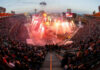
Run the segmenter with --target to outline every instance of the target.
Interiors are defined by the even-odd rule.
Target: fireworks
[[[56,19],[52,19],[55,21],[51,23],[51,21],[47,21],[45,18],[47,17],[45,17],[43,22],[43,18],[41,21],[41,17],[35,16],[37,17],[34,17],[33,16],[32,21],[30,25],[31,26],[28,26],[29,31],[28,29],[28,31],[30,36],[30,40],[31,38],[35,46],[36,45],[44,45],[50,43],[51,44],[55,44],[61,42],[62,41],[64,40],[62,40],[57,37],[58,35],[62,35],[62,36],[66,34],[67,33],[72,33],[73,32],[73,28],[75,28],[75,25],[73,21],[70,22],[66,21],[67,22]],[[50,17],[48,18],[51,20],[52,20]]]

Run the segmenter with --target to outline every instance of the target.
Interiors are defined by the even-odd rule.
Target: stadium
[[[99,12],[92,11],[94,12],[91,14],[86,13],[82,14],[74,12],[69,8],[67,8],[67,11],[61,12],[48,12],[46,7],[49,3],[49,0],[40,0],[40,2],[38,3],[40,6],[39,10],[36,9],[37,6],[34,0],[31,2],[31,0],[28,3],[26,0],[21,2],[19,0],[15,0],[17,1],[26,5],[32,3],[33,4],[35,3],[34,11],[29,12],[15,13],[18,11],[11,10],[11,14],[7,11],[9,8],[0,7],[0,70],[100,70],[100,6],[98,6],[99,10]],[[50,11],[52,11],[51,8]]]

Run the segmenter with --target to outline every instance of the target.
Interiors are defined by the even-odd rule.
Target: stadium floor
[[[60,62],[60,60],[56,57],[56,53],[54,52],[49,52],[46,57],[44,62],[40,70],[63,70],[60,65],[61,65]]]

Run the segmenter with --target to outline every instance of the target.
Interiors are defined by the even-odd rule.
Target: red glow
[[[55,43],[55,44],[64,40],[58,38],[58,35],[61,35],[62,36],[66,34],[67,33],[72,33],[73,31],[72,32],[73,27],[76,27],[74,23],[75,22],[67,22],[69,21],[64,22],[60,20],[56,19],[54,21],[52,24],[52,26],[49,21],[45,22],[40,19],[40,17],[34,16],[36,17],[33,16],[31,24],[29,24],[27,28],[28,30],[28,31],[31,41],[32,44],[37,45],[53,44]],[[33,43],[32,42],[33,40]]]
[[[66,13],[66,17],[73,17],[73,14],[71,13]]]

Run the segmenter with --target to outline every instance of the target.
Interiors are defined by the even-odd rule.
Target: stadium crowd
[[[18,30],[17,30],[20,25],[26,23],[27,21],[25,20],[27,20],[25,16],[22,13],[21,15],[17,15],[9,17],[1,18],[0,19],[0,70],[39,70],[43,61],[44,61],[46,54],[47,53],[46,48],[38,46],[26,45],[28,44],[20,42],[16,40],[15,39],[16,36],[17,38],[16,34]]]
[[[75,54],[74,54],[67,52],[65,54],[61,62],[62,66],[64,69],[65,70],[89,70],[93,69],[94,70],[93,68],[98,64],[100,63],[100,29],[96,26],[99,26],[95,24],[92,24],[84,26],[84,28],[80,29],[80,30],[73,39],[73,40],[76,42],[68,46],[69,47],[71,48],[69,49],[76,48],[78,49],[73,51],[75,51]],[[67,49],[68,51],[68,48]]]
[[[45,57],[49,50],[57,51],[57,52],[61,51],[62,47],[64,49],[66,49],[67,44],[65,47],[65,48],[60,46],[60,47],[56,45],[50,45],[45,47],[37,46],[28,45],[26,44],[15,40],[4,34],[9,34],[10,26],[14,24],[9,25],[7,21],[4,22],[3,26],[0,26],[0,29],[3,29],[1,30],[0,31],[1,35],[0,36],[0,70],[40,70],[40,68],[42,64],[45,59]],[[96,65],[94,64],[98,64],[100,60],[100,31],[99,27],[96,27],[99,25],[93,24],[88,24],[86,25],[78,31],[78,33],[71,39],[75,42],[73,44],[69,45],[68,45],[67,49],[68,51],[68,48],[73,49],[73,48],[77,48],[77,51],[76,49],[75,54],[71,53],[67,51],[64,55],[63,59],[61,61],[61,65],[64,69],[65,70],[89,70],[91,69]],[[20,22],[22,23],[24,23],[24,21]],[[6,30],[4,32],[3,28],[4,29]],[[0,25],[2,25],[1,22]],[[12,20],[7,20],[10,21]],[[12,23],[14,22],[9,22]],[[20,19],[18,20],[20,21]],[[16,31],[15,29],[14,31]]]
[[[2,36],[4,37],[0,36],[0,70],[40,70],[38,69],[42,66],[41,65],[45,58],[43,57],[45,57],[47,52],[46,53],[46,48],[42,47],[36,47],[22,43],[16,41],[4,36]]]

